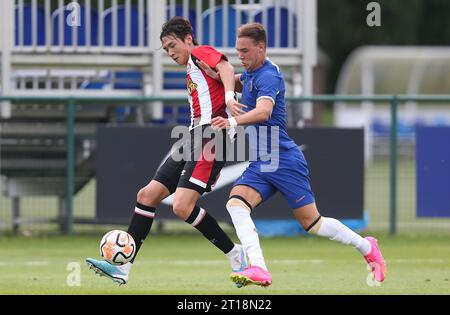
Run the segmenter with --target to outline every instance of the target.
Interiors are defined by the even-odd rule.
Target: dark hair
[[[266,32],[262,24],[258,23],[248,23],[243,25],[238,28],[238,38],[241,37],[247,37],[252,39],[257,43],[261,42],[261,40],[265,44],[267,44],[266,39]]]
[[[164,37],[172,35],[184,41],[187,35],[191,35],[193,40],[193,45],[198,45],[197,41],[196,41],[194,36],[193,31],[191,24],[188,20],[178,16],[176,16],[163,24],[160,36],[160,41]]]

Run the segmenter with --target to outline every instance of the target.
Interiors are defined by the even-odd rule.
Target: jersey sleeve
[[[256,102],[260,99],[270,99],[273,103],[275,106],[275,102],[276,98],[280,91],[280,88],[281,78],[275,75],[268,73],[258,79],[256,87],[257,91]]]
[[[212,68],[215,68],[218,63],[222,60],[228,61],[227,57],[222,53],[221,53],[212,47],[210,46],[201,46],[194,48],[191,53],[191,54],[194,58],[192,59],[197,59],[201,60],[206,63],[206,64]]]

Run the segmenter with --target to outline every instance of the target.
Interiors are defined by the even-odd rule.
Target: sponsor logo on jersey
[[[188,85],[187,86],[189,93],[190,94],[191,94],[197,89],[198,85],[191,80],[193,79],[189,79]]]

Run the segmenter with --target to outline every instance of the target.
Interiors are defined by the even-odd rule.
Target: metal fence
[[[380,159],[366,163],[365,180],[365,207],[369,215],[369,229],[380,230],[385,230],[392,234],[397,233],[400,225],[400,231],[409,232],[423,232],[450,231],[450,219],[418,219],[414,216],[415,186],[414,156],[409,159],[399,159],[398,152],[398,137],[397,128],[399,104],[412,101],[423,103],[433,103],[446,104],[450,103],[450,95],[389,95],[369,96],[318,95],[310,97],[286,97],[287,101],[294,107],[306,102],[311,102],[315,104],[324,103],[343,102],[358,103],[362,102],[389,103],[391,111],[391,126],[389,136],[389,154],[387,160]],[[100,107],[107,107],[113,104],[126,104],[138,107],[143,104],[154,102],[184,102],[186,98],[172,97],[91,97],[36,97],[0,96],[0,102],[9,102],[32,107],[38,104],[58,104],[63,107],[64,114],[60,132],[64,139],[61,144],[65,154],[64,173],[59,175],[64,181],[58,185],[60,190],[64,186],[59,203],[60,209],[57,220],[52,222],[59,223],[63,231],[67,233],[72,233],[74,224],[74,213],[78,213],[82,210],[74,208],[75,193],[79,191],[80,182],[87,184],[84,180],[75,177],[76,162],[79,158],[75,152],[80,148],[84,148],[84,154],[89,155],[89,142],[79,142],[77,136],[84,133],[74,122],[91,106]],[[18,202],[11,199],[11,206],[5,207],[7,200],[0,202],[2,208],[0,212],[0,223],[8,208],[13,213],[17,210],[14,204]],[[10,126],[8,120],[3,120],[0,131],[0,141],[5,139],[5,134]],[[0,167],[4,176],[6,165],[0,160]],[[13,218],[9,224],[17,225]],[[3,220],[3,226],[7,225],[7,220]],[[2,141],[0,148],[6,144]],[[18,126],[26,127],[26,123]],[[56,146],[50,143],[49,147]]]
[[[317,61],[316,15],[317,0],[281,0],[73,0],[0,0],[0,12],[4,13],[0,25],[0,88],[2,95],[53,96],[73,94],[91,96],[127,96],[152,95],[185,96],[185,77],[180,67],[161,49],[160,32],[162,24],[175,15],[190,19],[199,43],[203,45],[211,45],[227,55],[231,64],[237,68],[241,67],[235,48],[236,31],[239,25],[248,22],[261,22],[268,31],[268,52],[272,61],[284,70],[287,90],[295,95],[312,95],[312,70]],[[155,118],[161,118],[163,110],[161,104],[154,103],[150,114]],[[0,116],[7,117],[10,111],[9,106],[3,106]],[[305,116],[311,112],[309,107],[304,106]]]

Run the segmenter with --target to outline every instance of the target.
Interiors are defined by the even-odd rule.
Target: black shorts
[[[190,131],[191,141],[184,143],[178,147],[172,149],[172,153],[158,169],[153,179],[165,185],[171,194],[174,193],[177,187],[181,187],[195,190],[201,195],[205,192],[209,192],[216,182],[225,163],[225,156],[227,137],[225,130],[218,131],[223,135],[219,137],[217,132],[210,135],[203,135],[206,128],[211,128],[210,125],[203,125]],[[218,144],[220,144],[221,149],[217,151]],[[179,159],[183,153],[185,158]]]

